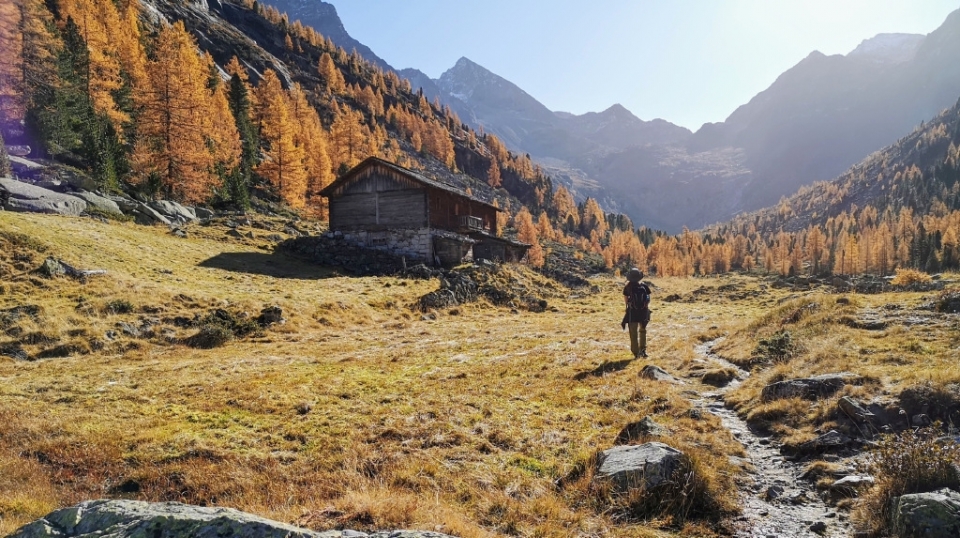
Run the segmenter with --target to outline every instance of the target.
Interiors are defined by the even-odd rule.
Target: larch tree
[[[19,0],[0,4],[0,121],[5,122],[24,119],[28,111],[47,106],[53,108],[54,92],[58,85],[58,75],[57,60],[61,43],[51,31],[53,27],[53,17],[41,0]]]
[[[537,220],[537,224],[539,236],[546,240],[552,241],[556,239],[556,233],[545,210],[541,212]]]
[[[604,212],[594,198],[589,198],[584,202],[581,218],[581,227],[582,231],[585,236],[589,235],[592,231],[596,230],[601,238],[604,236],[608,229]]]
[[[534,224],[532,216],[524,205],[514,218],[514,223],[518,233],[518,238],[520,241],[531,245],[527,252],[527,261],[533,267],[542,267],[545,261],[543,249],[539,242],[539,236],[537,226]]]
[[[573,197],[566,188],[561,185],[557,189],[554,194],[553,201],[553,209],[561,228],[568,232],[572,232],[576,230],[579,225],[580,221],[576,203]]]
[[[59,4],[60,15],[63,19],[72,18],[77,25],[88,51],[87,74],[86,72],[87,93],[94,109],[97,113],[106,116],[118,130],[129,119],[129,115],[120,110],[116,103],[114,95],[122,87],[121,68],[117,46],[118,40],[113,37],[121,34],[120,14],[112,0],[62,0]]]
[[[22,48],[23,40],[21,25],[21,10],[14,2],[2,2],[0,6],[0,121],[5,123],[22,118],[24,113],[24,92],[21,65],[23,54]]]
[[[279,79],[272,70],[267,69],[257,90],[258,100],[263,111],[263,121],[261,129],[261,141],[265,148],[263,160],[257,168],[257,173],[269,182],[284,201],[292,207],[299,208],[304,206],[307,186],[307,177],[304,165],[304,148],[296,144],[297,124],[291,116],[288,98],[281,85]]]
[[[500,188],[502,180],[501,176],[499,163],[494,156],[491,160],[487,173],[487,182],[490,187],[495,188]]]
[[[210,101],[210,113],[207,118],[209,122],[207,134],[207,142],[214,159],[214,171],[218,179],[218,184],[228,187],[230,183],[230,176],[238,173],[242,155],[242,148],[240,135],[230,107],[227,88],[225,84],[220,83],[211,90]]]
[[[347,88],[342,74],[329,53],[324,52],[319,59],[318,70],[327,91],[333,94],[340,94]]]
[[[372,152],[367,141],[368,135],[364,126],[362,113],[348,107],[341,107],[337,106],[334,110],[334,120],[331,126],[329,150],[332,164],[338,175],[353,167]]]
[[[156,40],[153,59],[148,62],[148,78],[146,86],[135,96],[140,110],[134,154],[134,183],[153,187],[187,203],[197,203],[209,200],[218,182],[214,173],[215,159],[208,144],[209,118],[212,106],[207,85],[207,69],[197,52],[196,43],[179,20],[174,25],[163,27]]]
[[[321,219],[324,215],[322,200],[318,193],[333,181],[332,167],[327,147],[327,137],[315,108],[310,105],[304,92],[298,83],[290,91],[290,101],[292,115],[297,124],[297,131],[295,138],[296,143],[303,147],[305,152],[304,161],[307,178],[307,201],[320,209]]]

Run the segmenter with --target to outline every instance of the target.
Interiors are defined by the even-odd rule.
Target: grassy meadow
[[[717,339],[720,355],[755,372],[727,397],[744,414],[789,442],[802,442],[837,421],[836,400],[759,402],[759,390],[768,382],[801,375],[848,370],[866,379],[842,394],[896,401],[907,387],[947,395],[960,376],[954,364],[960,329],[954,317],[921,309],[937,292],[860,295],[772,288],[763,278],[737,275],[692,279],[654,278],[653,317],[648,333],[649,360],[631,360],[627,334],[620,329],[622,280],[609,275],[592,278],[593,290],[543,289],[549,308],[542,314],[479,302],[424,314],[412,307],[420,296],[439,287],[436,280],[349,276],[274,253],[266,228],[244,227],[253,237],[232,238],[224,225],[189,226],[187,239],[170,235],[166,229],[88,219],[0,212],[0,310],[35,304],[34,314],[0,317],[0,349],[18,346],[31,360],[0,356],[0,536],[56,508],[87,499],[110,497],[228,506],[316,529],[428,529],[464,537],[513,536],[707,536],[721,534],[737,508],[740,446],[711,413],[691,413],[691,399],[716,388],[700,383],[699,376],[717,368],[694,353],[696,344]],[[594,459],[626,425],[650,415],[670,432],[659,439],[689,454],[688,500],[666,507],[617,497],[592,481]],[[183,344],[198,330],[188,323],[219,309],[243,321],[272,305],[280,306],[287,321],[208,350]],[[106,269],[106,276],[46,279],[33,272],[50,255],[81,269]],[[796,345],[778,361],[757,360],[757,340],[790,329]],[[867,331],[843,323],[867,312],[892,320],[884,330]],[[686,381],[667,385],[638,376],[645,364],[656,364]],[[517,281],[535,282],[540,278],[522,266],[502,269]],[[930,324],[909,326],[897,321],[913,315],[931,318]]]

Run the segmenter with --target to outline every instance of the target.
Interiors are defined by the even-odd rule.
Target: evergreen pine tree
[[[250,92],[240,73],[236,73],[231,77],[228,97],[230,108],[234,118],[241,142],[241,156],[239,166],[236,171],[230,174],[227,179],[227,194],[234,203],[245,209],[249,207],[249,186],[252,180],[254,170],[258,164],[259,140],[257,130],[250,117],[251,109]]]
[[[0,177],[10,177],[12,174],[11,166],[6,149],[5,143],[1,133],[0,135]]]

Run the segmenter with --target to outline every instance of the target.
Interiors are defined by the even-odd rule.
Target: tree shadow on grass
[[[635,359],[628,359],[624,360],[603,363],[593,370],[578,373],[574,376],[574,380],[581,381],[590,377],[599,377],[611,373],[626,369]]]
[[[238,273],[263,275],[283,279],[316,280],[342,276],[342,274],[332,269],[280,254],[249,252],[229,252],[219,254],[199,263],[198,267],[213,268]]]

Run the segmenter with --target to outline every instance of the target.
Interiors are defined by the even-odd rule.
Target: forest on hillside
[[[0,5],[0,127],[8,143],[31,145],[31,157],[71,166],[89,175],[102,192],[132,191],[144,196],[244,210],[254,196],[266,197],[306,216],[326,219],[326,207],[317,192],[371,154],[464,186],[467,193],[500,206],[504,222],[520,240],[532,244],[528,262],[539,268],[559,246],[573,246],[580,256],[594,256],[610,269],[638,266],[658,275],[691,275],[762,270],[783,274],[858,273],[887,274],[902,266],[932,271],[960,268],[958,174],[958,109],[951,109],[833,182],[809,187],[772,209],[738,217],[729,223],[672,236],[634,224],[624,215],[607,213],[592,199],[577,203],[567,189],[554,183],[528,156],[511,152],[495,135],[472,131],[449,107],[429,100],[394,72],[382,70],[279,11],[249,0],[208,8],[219,24],[258,28],[259,39],[215,44],[208,17],[173,17],[193,9],[158,0],[155,5],[132,0],[17,0]],[[274,68],[253,69],[259,55],[275,59]]]

